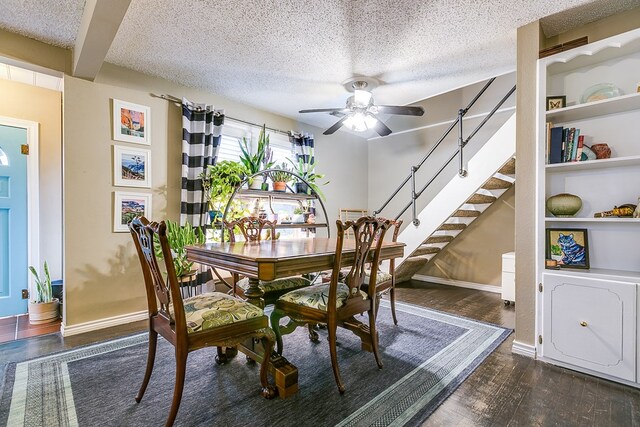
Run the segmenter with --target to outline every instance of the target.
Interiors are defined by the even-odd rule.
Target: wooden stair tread
[[[458,210],[451,216],[454,217],[476,217],[480,216],[481,212],[480,211],[472,210]]]
[[[454,236],[446,235],[432,235],[424,241],[424,244],[439,243],[446,243],[451,242],[454,238]]]
[[[505,189],[509,189],[512,185],[512,183],[508,181],[495,177],[491,177],[487,182],[485,182],[481,188],[488,190]]]
[[[467,226],[466,224],[462,223],[446,223],[441,225],[441,226],[437,229],[441,231],[454,230],[464,230]]]
[[[470,197],[466,202],[468,204],[489,204],[494,202],[498,199],[496,197],[482,194],[475,193],[475,194]]]
[[[441,248],[432,246],[428,246],[424,245],[419,247],[412,253],[411,257],[416,257],[425,255],[429,255],[436,254],[440,252]]]
[[[515,173],[515,158],[511,158],[506,164],[502,166],[498,173],[505,175],[514,175]]]

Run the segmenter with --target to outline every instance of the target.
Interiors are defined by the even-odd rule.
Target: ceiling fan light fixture
[[[372,93],[368,91],[364,90],[356,89],[354,92],[354,104],[358,107],[363,108],[367,107],[371,103],[372,97]]]
[[[348,127],[352,130],[358,132],[363,132],[368,130],[366,123],[366,117],[363,113],[356,112],[348,117],[344,122],[344,125]]]

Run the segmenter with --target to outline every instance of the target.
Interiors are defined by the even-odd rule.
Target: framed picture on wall
[[[150,109],[149,107],[118,100],[113,98],[113,140],[150,145]]]
[[[114,194],[114,221],[113,232],[129,232],[128,225],[135,217],[144,215],[147,218],[151,218],[151,209],[152,195],[148,193],[121,192],[117,191]]]
[[[114,179],[114,186],[136,187],[151,188],[151,150],[114,145],[113,151]]]
[[[589,269],[589,259],[588,236],[587,229],[548,228],[546,231],[546,258],[550,260],[555,260],[560,268],[570,268]]]

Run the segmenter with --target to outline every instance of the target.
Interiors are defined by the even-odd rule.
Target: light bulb
[[[377,118],[370,114],[367,114],[364,118],[365,126],[366,124],[367,129],[372,129],[377,124],[378,120]]]
[[[370,92],[363,90],[356,89],[354,92],[354,102],[356,106],[360,107],[364,107],[368,106],[371,100],[372,96],[371,92]]]

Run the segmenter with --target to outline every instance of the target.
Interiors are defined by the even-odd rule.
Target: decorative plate
[[[621,90],[614,85],[609,83],[601,83],[592,86],[586,89],[583,94],[580,101],[581,103],[585,103],[597,101],[611,98],[616,97],[622,95]]]

